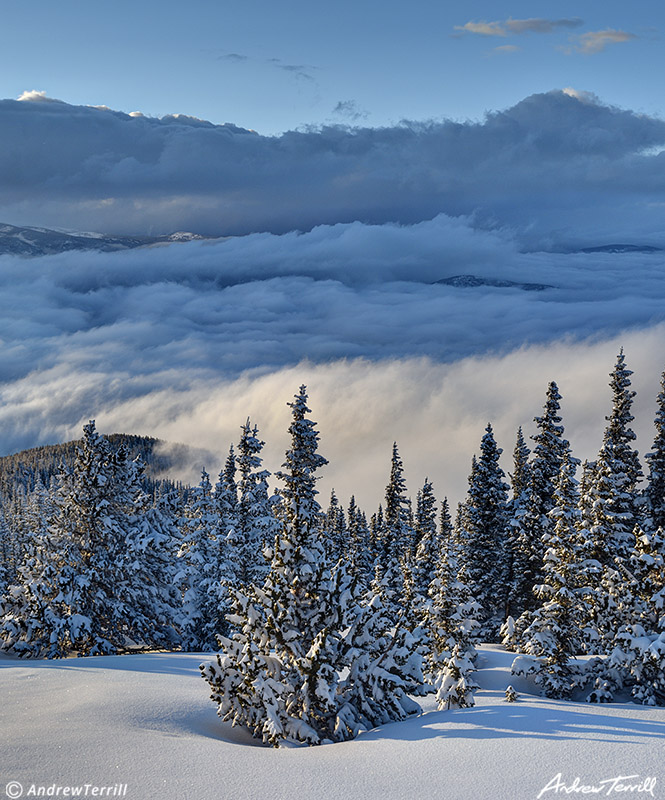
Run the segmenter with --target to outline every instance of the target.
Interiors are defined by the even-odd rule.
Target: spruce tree
[[[230,579],[232,571],[229,563],[225,537],[220,534],[219,515],[208,473],[204,469],[199,484],[192,491],[181,522],[181,545],[179,553],[180,566],[176,579],[182,591],[182,607],[179,617],[183,648],[191,651],[216,649],[216,636],[226,630],[225,618],[227,611],[228,594],[226,584]]]
[[[472,678],[477,654],[474,646],[479,633],[479,617],[481,609],[472,596],[460,573],[454,556],[441,551],[435,574],[429,586],[429,601],[426,608],[423,625],[428,637],[428,649],[425,659],[425,677],[434,687],[439,708],[469,707],[474,705],[473,694],[478,687]]]
[[[61,470],[52,521],[47,531],[38,536],[19,572],[19,583],[5,607],[2,636],[6,646],[23,655],[60,657],[75,651],[79,656],[112,653],[133,643],[140,643],[150,636],[151,622],[137,601],[140,591],[132,575],[133,567],[128,555],[127,544],[145,499],[140,486],[141,465],[130,461],[125,448],[113,449],[106,438],[99,435],[92,420],[85,428],[72,470]]]
[[[442,549],[436,516],[437,516],[436,501],[433,491],[432,483],[426,478],[422,488],[418,493],[417,497],[415,521],[416,547],[412,570],[415,594],[424,601],[427,596],[429,586],[434,577],[441,555]]]
[[[489,423],[481,442],[481,453],[479,458],[473,457],[467,500],[461,506],[458,524],[459,554],[459,565],[470,591],[482,608],[481,635],[492,639],[496,637],[505,615],[506,595],[506,544],[508,533],[508,487],[504,480],[504,474],[499,464],[501,449],[496,446],[491,425]]]
[[[651,451],[645,457],[649,470],[647,485],[645,489],[646,503],[646,510],[649,520],[649,525],[654,529],[661,528],[665,530],[665,371],[661,378],[660,391],[657,398],[658,408],[654,422],[656,429],[656,434]]]
[[[331,571],[322,540],[323,515],[316,499],[316,471],[328,462],[317,453],[318,437],[314,422],[308,418],[307,395],[303,385],[292,403],[291,447],[287,452],[283,471],[276,475],[284,484],[280,490],[279,529],[273,549],[270,570],[262,587],[232,591],[232,612],[228,617],[235,630],[231,637],[219,637],[221,652],[215,663],[201,665],[202,673],[212,688],[212,697],[222,718],[244,726],[265,742],[275,745],[286,739],[315,744],[354,737],[361,728],[402,717],[419,709],[407,695],[422,688],[418,638],[384,613],[380,599],[373,594],[364,599],[355,579],[348,573],[343,560]]]
[[[637,701],[649,705],[665,705],[665,617],[662,612],[665,607],[665,537],[662,530],[637,529],[635,547],[627,563],[617,562],[615,570],[606,569],[604,586],[610,595],[607,606],[612,609],[614,635],[609,650],[609,659],[596,665],[599,677],[611,686],[628,689]]]
[[[274,503],[270,496],[268,486],[269,472],[263,468],[261,453],[265,443],[258,437],[258,428],[247,419],[243,426],[236,459],[239,476],[235,535],[233,542],[229,542],[234,571],[234,586],[247,586],[251,584],[262,584],[268,570],[268,562],[264,555],[265,547],[272,547],[278,527],[274,512]]]
[[[529,617],[529,624],[523,634],[523,652],[542,657],[542,664],[534,678],[549,697],[568,697],[579,682],[579,671],[572,668],[569,661],[584,650],[584,629],[590,619],[587,603],[590,590],[587,581],[587,573],[590,566],[587,557],[588,551],[579,531],[579,519],[577,483],[574,476],[576,463],[566,456],[556,483],[553,499],[555,504],[550,514],[554,527],[544,535],[545,554],[543,568],[543,582],[534,589],[540,604]]]
[[[344,511],[339,502],[334,489],[332,489],[329,506],[325,516],[323,530],[328,558],[330,559],[331,563],[335,563],[342,558],[348,559],[349,553],[349,534]]]
[[[600,562],[611,566],[615,558],[626,559],[631,552],[634,542],[633,530],[638,521],[638,492],[637,485],[642,475],[638,454],[631,444],[637,438],[630,425],[634,420],[631,409],[635,392],[630,389],[632,372],[625,365],[625,357],[621,349],[610,378],[613,400],[612,412],[606,419],[608,423],[593,474],[591,512],[591,532],[595,541],[596,556]]]
[[[384,523],[382,549],[384,556],[384,567],[389,568],[403,560],[410,560],[413,550],[415,536],[412,525],[411,514],[411,505],[406,490],[406,485],[403,473],[403,464],[395,442],[392,450],[390,479],[385,491]]]
[[[348,562],[349,571],[358,581],[361,586],[368,588],[372,580],[374,562],[372,556],[370,538],[370,530],[363,512],[358,508],[354,496],[351,496],[347,512],[349,549]]]

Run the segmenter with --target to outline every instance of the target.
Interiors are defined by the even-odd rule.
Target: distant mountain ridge
[[[582,248],[574,252],[589,253],[647,253],[662,252],[663,248],[651,245],[619,244],[609,244],[598,246]]]
[[[0,223],[0,255],[15,255],[29,257],[48,255],[77,250],[91,250],[109,252],[153,245],[204,239],[207,237],[187,232],[177,232],[167,235],[153,237],[145,236],[114,236],[95,233],[68,232],[34,227],[21,227]]]
[[[484,286],[499,288],[516,288],[526,291],[541,291],[555,287],[547,284],[517,282],[505,279],[498,279],[481,277],[470,274],[454,276],[436,281],[435,284],[452,286],[458,288],[474,288]]]

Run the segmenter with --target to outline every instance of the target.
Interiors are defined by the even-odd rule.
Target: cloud
[[[461,26],[455,26],[455,30],[486,36],[499,36],[503,37],[507,35],[507,30],[504,24],[500,22],[486,22],[482,21],[476,22],[470,21]]]
[[[17,98],[18,102],[45,103],[62,103],[63,101],[48,97],[45,91],[35,90],[28,91],[25,91]]]
[[[620,237],[662,242],[661,202],[665,188],[665,159],[646,154],[665,144],[665,121],[555,91],[531,96],[505,111],[491,113],[480,123],[444,120],[374,129],[333,125],[268,137],[229,124],[219,125],[178,115],[158,119],[60,103],[0,101],[0,220],[4,222],[132,234],[190,230],[203,234],[238,235],[261,231],[280,233],[340,222],[412,224],[441,214],[473,217],[475,227],[509,228],[517,233],[522,247],[564,249],[579,243],[597,244]]]
[[[519,46],[511,45],[501,45],[503,46],[498,46],[493,49],[492,53],[502,54],[506,54],[516,52],[520,50]]]
[[[303,64],[292,64],[284,63],[280,58],[270,58],[267,62],[275,68],[293,75],[295,78],[311,82],[316,84],[316,79],[312,73],[318,69],[316,66]]]
[[[461,26],[455,26],[455,30],[468,33],[486,36],[494,36],[505,37],[509,35],[519,35],[527,33],[534,33],[545,34],[554,32],[559,28],[569,29],[578,27],[584,23],[578,18],[551,19],[539,18],[515,19],[510,18],[503,21],[494,21],[490,22],[482,21],[470,21]]]
[[[359,107],[355,100],[346,100],[344,101],[339,101],[333,109],[333,114],[344,118],[354,122],[357,122],[362,119],[366,119],[369,113]]]
[[[604,423],[607,375],[620,344],[626,346],[630,365],[648,381],[658,380],[665,336],[665,298],[661,253],[524,253],[508,233],[476,230],[472,220],[442,216],[410,226],[350,224],[317,227],[305,234],[257,234],[215,242],[199,242],[115,253],[71,253],[29,260],[5,256],[0,261],[0,339],[0,453],[77,436],[84,421],[96,417],[102,429],[153,435],[214,450],[208,468],[215,471],[248,413],[255,419],[269,445],[270,469],[278,468],[285,445],[287,402],[302,381],[309,385],[316,418],[321,421],[324,453],[333,461],[326,480],[343,494],[356,490],[366,504],[385,485],[390,443],[397,438],[404,455],[413,494],[428,474],[440,491],[456,497],[463,491],[470,459],[490,418],[508,455],[516,427],[539,413],[548,379],[560,380],[564,396],[578,397],[572,424],[585,455],[593,456]],[[554,288],[538,292],[492,286],[465,288],[436,283],[442,279],[470,272],[485,278],[548,284]]]
[[[218,56],[218,60],[225,60],[234,62],[239,63],[249,60],[249,56],[242,54],[233,52],[227,53]]]
[[[574,51],[586,54],[595,54],[604,51],[608,45],[627,42],[638,38],[635,34],[623,31],[611,29],[607,29],[598,31],[588,32],[575,37],[573,47],[569,48],[568,52]]]

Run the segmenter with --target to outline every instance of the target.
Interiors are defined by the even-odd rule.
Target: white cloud
[[[612,29],[605,29],[585,33],[573,38],[574,44],[572,50],[586,54],[594,54],[604,51],[608,45],[628,42],[637,38],[637,36],[629,32]]]
[[[527,33],[549,34],[561,28],[568,29],[578,27],[584,23],[580,18],[555,19],[537,18],[515,19],[510,18],[506,20],[486,22],[487,21],[470,21],[461,26],[455,26],[455,30],[478,35],[505,37],[509,35],[519,35]]]
[[[16,99],[20,102],[45,103],[62,103],[62,101],[48,97],[45,91],[35,90],[28,91],[25,91]]]

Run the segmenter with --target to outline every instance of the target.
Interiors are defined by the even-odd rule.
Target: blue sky
[[[339,0],[333,5],[301,0],[226,2],[136,2],[92,3],[79,0],[10,2],[3,3],[0,37],[1,96],[16,99],[23,91],[37,90],[75,105],[105,105],[124,112],[139,111],[152,116],[181,112],[217,123],[232,122],[268,135],[310,124],[335,123],[375,126],[391,125],[403,119],[481,119],[485,111],[507,108],[530,94],[568,87],[595,93],[606,103],[660,116],[665,115],[660,83],[665,65],[663,41],[665,11],[660,3],[579,2],[412,2]]]

